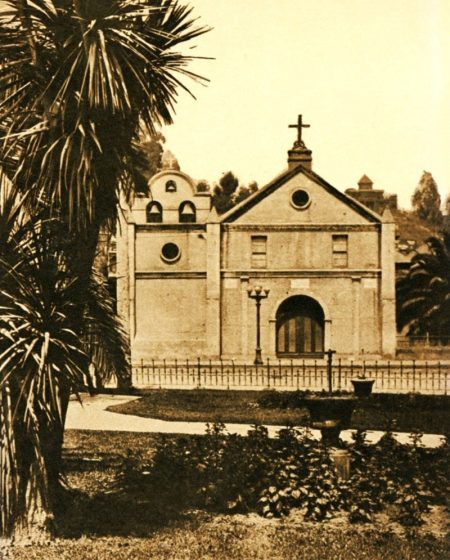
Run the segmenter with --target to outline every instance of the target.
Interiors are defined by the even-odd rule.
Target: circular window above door
[[[306,190],[302,189],[295,189],[291,194],[291,204],[297,209],[303,210],[307,208],[311,202],[311,199],[309,194]]]

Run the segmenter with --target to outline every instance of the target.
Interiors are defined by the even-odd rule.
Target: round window
[[[165,261],[169,263],[175,262],[180,258],[181,254],[179,247],[174,243],[170,242],[163,245],[161,252],[161,258]]]
[[[291,201],[294,207],[299,208],[297,209],[302,209],[306,208],[309,204],[310,202],[310,198],[309,194],[306,190],[300,189],[298,189],[293,192],[291,196]]]

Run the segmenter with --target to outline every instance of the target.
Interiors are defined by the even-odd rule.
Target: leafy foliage
[[[221,214],[227,211],[259,189],[256,182],[252,182],[247,186],[241,185],[238,178],[230,171],[223,174],[218,184],[214,187],[213,192],[212,203],[219,214]]]
[[[420,434],[415,436],[411,446],[399,444],[388,432],[376,446],[366,444],[364,433],[357,433],[354,444],[349,447],[351,462],[351,477],[348,481],[339,480],[329,450],[310,436],[308,431],[289,428],[280,431],[276,438],[269,438],[266,428],[257,425],[250,430],[247,437],[226,434],[222,424],[210,426],[205,437],[163,442],[158,448],[151,465],[142,465],[128,458],[119,476],[117,488],[129,495],[130,488],[139,493],[140,500],[147,498],[154,508],[157,501],[173,507],[203,507],[219,511],[237,512],[256,511],[267,517],[279,517],[288,514],[293,507],[299,509],[307,519],[322,520],[329,518],[337,511],[347,511],[353,522],[371,522],[373,514],[388,506],[394,509],[397,520],[404,524],[414,525],[421,522],[421,516],[431,502],[438,502],[450,489],[447,481],[439,488],[428,476],[430,465],[434,465],[434,476],[442,483],[449,467],[450,454],[448,444],[431,451],[420,446]]]
[[[187,89],[182,80],[201,78],[186,68],[193,58],[180,52],[183,44],[208,30],[197,25],[191,16],[191,9],[173,0],[4,0],[0,16],[0,165],[10,180],[9,188],[16,196],[13,203],[2,204],[0,259],[0,337],[1,441],[0,452],[1,532],[10,534],[16,526],[27,524],[26,513],[43,512],[39,524],[51,520],[60,461],[64,420],[70,391],[81,383],[90,359],[109,375],[123,375],[127,369],[126,344],[105,287],[92,273],[100,229],[115,224],[120,193],[129,195],[136,183],[135,163],[141,154],[137,146],[141,132],[155,134],[157,126],[171,123],[178,88]]]
[[[65,406],[70,392],[83,385],[88,362],[94,363],[111,376],[124,377],[129,371],[126,339],[114,313],[106,289],[93,274],[85,285],[85,276],[77,274],[77,264],[69,257],[74,254],[66,245],[72,242],[61,235],[62,224],[56,220],[24,219],[19,228],[20,202],[12,193],[3,206],[0,216],[2,243],[0,253],[0,404],[1,427],[0,480],[1,511],[0,528],[4,533],[11,533],[15,519],[25,523],[25,519],[42,515],[45,523],[53,518],[50,512],[58,501],[59,464],[65,415]],[[38,504],[33,504],[34,492],[38,497]]]
[[[2,67],[0,72],[1,128],[6,141],[3,151],[4,164],[12,173],[16,185],[39,193],[68,219],[71,226],[82,233],[91,224],[98,224],[115,217],[119,188],[129,184],[133,174],[131,167],[141,127],[155,135],[157,125],[172,123],[172,111],[178,87],[186,88],[178,76],[201,79],[185,67],[193,58],[177,51],[183,43],[199,36],[208,29],[194,25],[190,9],[173,0],[150,0],[133,2],[122,0],[92,2],[84,0],[36,0],[32,2],[7,0],[2,14],[0,52]]]
[[[429,223],[430,225],[437,226],[441,225],[443,217],[440,208],[441,202],[441,198],[439,194],[437,185],[431,173],[424,171],[412,197],[412,204],[414,211],[418,217]]]
[[[429,253],[419,253],[412,258],[408,273],[397,281],[397,322],[399,330],[406,329],[408,335],[428,335],[446,340],[450,335],[450,233],[443,231],[442,238],[432,237],[427,240]]]

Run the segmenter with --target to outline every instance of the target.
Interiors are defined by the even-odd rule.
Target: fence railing
[[[397,336],[397,348],[413,348],[418,346],[423,347],[437,349],[446,348],[450,348],[450,336],[442,336],[438,337],[434,336]]]
[[[300,390],[311,390],[315,391],[328,390],[327,360],[281,361],[268,360],[262,365],[257,365],[227,361],[202,361],[198,359],[179,361],[157,361],[143,362],[133,365],[133,383],[135,387],[167,388],[255,389]],[[450,362],[404,360],[406,361],[345,361],[338,359],[332,362],[332,382],[333,390],[352,390],[351,380],[362,376],[375,380],[373,392],[405,393],[412,392],[427,394],[447,394],[450,390]]]

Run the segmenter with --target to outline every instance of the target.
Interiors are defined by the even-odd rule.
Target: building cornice
[[[269,224],[265,225],[261,224],[222,224],[224,231],[250,231],[263,232],[280,231],[284,232],[289,231],[319,231],[332,232],[336,231],[343,232],[350,232],[354,231],[361,232],[366,232],[379,231],[380,227],[380,223],[368,224]]]
[[[189,271],[177,270],[175,271],[136,271],[135,276],[137,280],[142,279],[206,279],[206,271]]]
[[[136,231],[139,232],[176,231],[179,232],[193,232],[197,231],[204,232],[206,231],[206,224],[190,223],[176,223],[172,224],[164,223],[147,223],[145,224],[136,224]]]
[[[223,278],[239,278],[243,277],[256,278],[292,278],[321,278],[325,277],[342,278],[377,278],[381,276],[381,269],[321,269],[323,270],[314,269],[271,270],[263,269],[243,270],[238,270],[222,269],[221,273]]]

